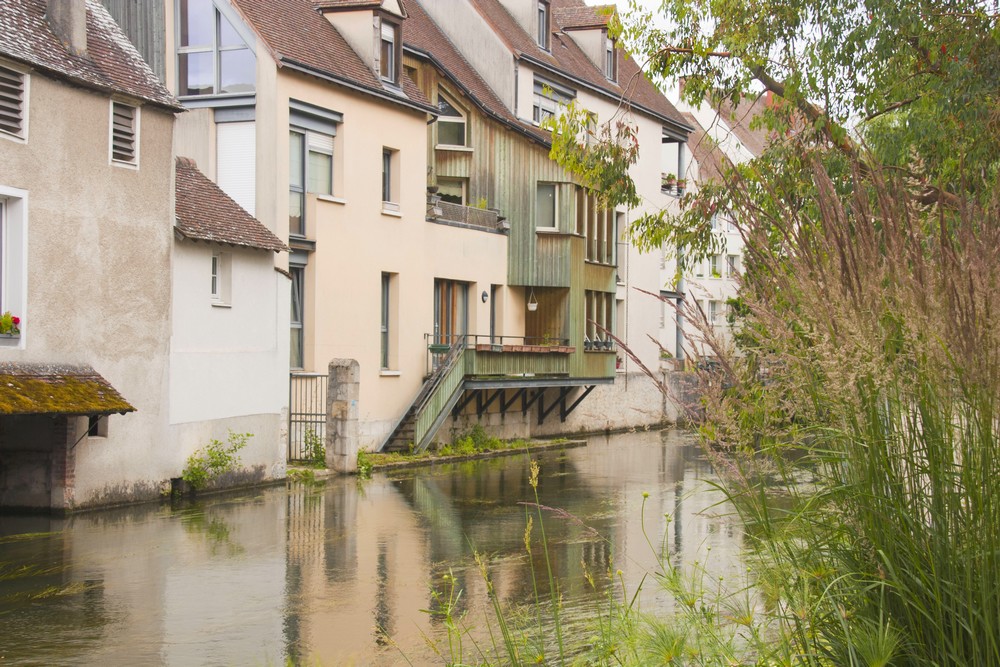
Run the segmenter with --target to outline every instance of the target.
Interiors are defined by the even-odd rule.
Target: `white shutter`
[[[217,185],[252,215],[255,215],[256,181],[255,123],[251,122],[217,124]]]

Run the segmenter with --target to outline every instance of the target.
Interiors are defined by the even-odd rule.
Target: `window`
[[[108,435],[108,422],[110,418],[110,415],[92,415],[87,418],[87,437],[97,437],[106,438]]]
[[[604,35],[605,53],[605,62],[604,73],[607,79],[611,81],[617,81],[616,42],[605,31]]]
[[[466,119],[455,103],[439,91],[438,102],[439,116],[437,122],[437,144],[448,146],[467,146],[467,126]]]
[[[709,276],[713,278],[721,278],[721,271],[722,255],[713,255],[709,257]]]
[[[536,191],[536,229],[556,229],[557,225],[556,210],[557,202],[556,189],[556,185],[552,183],[538,183]]]
[[[398,176],[399,172],[399,151],[388,148],[383,148],[382,157],[382,204],[383,212],[388,212],[393,213],[400,211],[399,202],[399,180]]]
[[[383,272],[381,276],[381,317],[380,340],[380,370],[388,370],[396,367],[397,363],[396,338],[395,330],[397,294],[397,275]]]
[[[139,145],[138,140],[139,109],[123,103],[112,101],[111,108],[110,145],[112,162],[134,165],[138,164]]]
[[[566,105],[575,98],[575,91],[535,77],[534,84],[532,119],[535,124],[539,124],[547,118],[556,114],[560,105]]]
[[[25,74],[0,66],[0,135],[12,136],[21,139],[26,138],[27,115],[26,110],[27,98],[27,82],[28,78]]]
[[[401,53],[399,35],[400,25],[381,17],[379,31],[380,37],[379,55],[379,72],[382,79],[387,82],[399,85],[399,76]]]
[[[234,26],[219,10],[211,0],[178,0],[177,7],[178,40],[177,61],[178,95],[183,96],[194,96],[247,93],[255,91],[255,56]]]
[[[607,333],[614,333],[614,324],[615,302],[613,293],[589,290],[585,290],[585,335],[592,345],[588,348],[585,344],[585,349],[600,350],[604,349],[611,350],[614,344]],[[604,342],[603,346],[597,343]]]
[[[730,278],[737,276],[740,268],[739,264],[740,256],[731,254],[726,256],[726,276]]]
[[[294,369],[304,369],[304,278],[305,268],[300,266],[294,266],[290,268],[291,279],[290,345],[290,366]]]
[[[26,315],[26,229],[27,191],[0,186],[0,312],[9,312],[20,319],[21,336],[24,336]],[[0,347],[18,347],[21,341],[20,337],[0,338]]]
[[[211,262],[211,275],[210,279],[211,289],[211,297],[213,305],[229,305],[230,301],[231,277],[231,253],[226,253],[219,251],[212,253]]]
[[[438,194],[441,200],[447,202],[459,205],[465,205],[466,201],[466,179],[456,179],[439,177],[437,182],[438,184]]]
[[[586,237],[586,260],[611,265],[615,264],[615,229],[617,216],[614,211],[601,207],[595,194],[583,188],[578,188],[577,195],[576,228],[578,233]]]
[[[721,311],[720,302],[716,300],[710,300],[708,303],[709,309],[707,315],[709,324],[715,326],[719,324],[719,318]]]
[[[468,317],[468,305],[469,283],[440,279],[434,279],[434,343],[441,345],[452,345],[459,341],[467,333]]]
[[[544,49],[549,50],[550,23],[549,18],[549,4],[547,0],[539,0],[537,7],[537,30],[536,39],[539,46]]]
[[[342,114],[294,100],[290,100],[289,160],[289,234],[299,236],[306,236],[307,231],[305,206],[307,193],[331,197],[334,193],[334,140]]]

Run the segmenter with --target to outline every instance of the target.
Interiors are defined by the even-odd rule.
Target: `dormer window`
[[[605,48],[604,69],[604,73],[607,79],[613,82],[617,81],[617,71],[616,44],[615,40],[605,33],[604,38]]]
[[[537,19],[537,32],[536,39],[539,46],[545,50],[549,50],[550,20],[550,8],[548,0],[538,0]]]
[[[379,71],[381,79],[386,82],[395,85],[399,85],[399,78],[401,54],[400,25],[384,18],[379,21],[380,25]]]

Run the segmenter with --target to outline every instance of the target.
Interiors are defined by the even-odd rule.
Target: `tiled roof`
[[[88,365],[61,365],[30,363],[0,363],[0,415],[48,414],[75,415],[103,415],[136,411],[110,383]]]
[[[640,68],[625,52],[619,49],[619,62],[618,83],[609,81],[593,62],[587,57],[570,36],[559,31],[552,32],[551,52],[543,50],[509,13],[498,0],[470,0],[494,31],[518,57],[527,57],[571,79],[586,85],[616,99],[626,98],[636,107],[671,122],[681,125],[686,125],[682,116],[652,83],[645,77]],[[578,10],[586,6],[582,0],[552,0],[553,14],[554,19],[566,9]]]
[[[615,9],[615,5],[605,5],[601,6],[561,7],[554,8],[553,17],[555,24],[564,30],[569,30],[591,28],[603,28],[608,24]]]
[[[265,250],[278,251],[287,250],[285,244],[261,223],[240,206],[214,183],[199,171],[194,161],[188,158],[178,157],[176,163],[176,229],[183,236],[190,239]]]
[[[232,0],[242,15],[269,47],[279,64],[300,65],[320,75],[325,75],[358,86],[383,98],[416,105],[424,110],[433,112],[429,102],[417,86],[405,75],[401,76],[401,87],[404,97],[386,89],[381,80],[351,47],[344,38],[320,12],[311,0]]]
[[[70,53],[51,28],[46,18],[46,0],[0,0],[0,55],[25,63],[38,70],[98,90],[123,94],[172,109],[179,109],[180,105],[163,86],[106,10],[98,0],[87,0],[87,48],[85,54],[77,55]]]
[[[728,99],[712,106],[748,151],[755,156],[760,156],[763,152],[770,140],[768,131],[761,128],[750,130],[751,121],[769,105],[769,99],[767,95],[762,94],[754,99],[743,98],[735,108]]]
[[[426,13],[418,0],[407,3],[408,17],[404,23],[404,42],[407,47],[431,56],[481,109],[495,118],[527,134],[536,140],[548,145],[551,141],[549,133],[533,125],[519,121],[463,56],[449,39]]]
[[[376,9],[380,8],[382,4],[382,0],[313,0],[314,4],[317,9],[330,11],[360,9]]]
[[[683,116],[690,126],[696,129],[689,135],[688,142],[693,158],[698,163],[699,175],[698,182],[707,182],[712,181],[720,185],[724,183],[723,174],[724,167],[731,167],[732,163],[719,146],[709,137],[693,115],[685,112]]]

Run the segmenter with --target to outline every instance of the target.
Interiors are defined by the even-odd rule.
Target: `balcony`
[[[509,225],[498,209],[480,208],[456,204],[442,200],[437,194],[429,193],[427,201],[427,210],[426,217],[428,221],[482,231],[505,234],[509,231]]]

